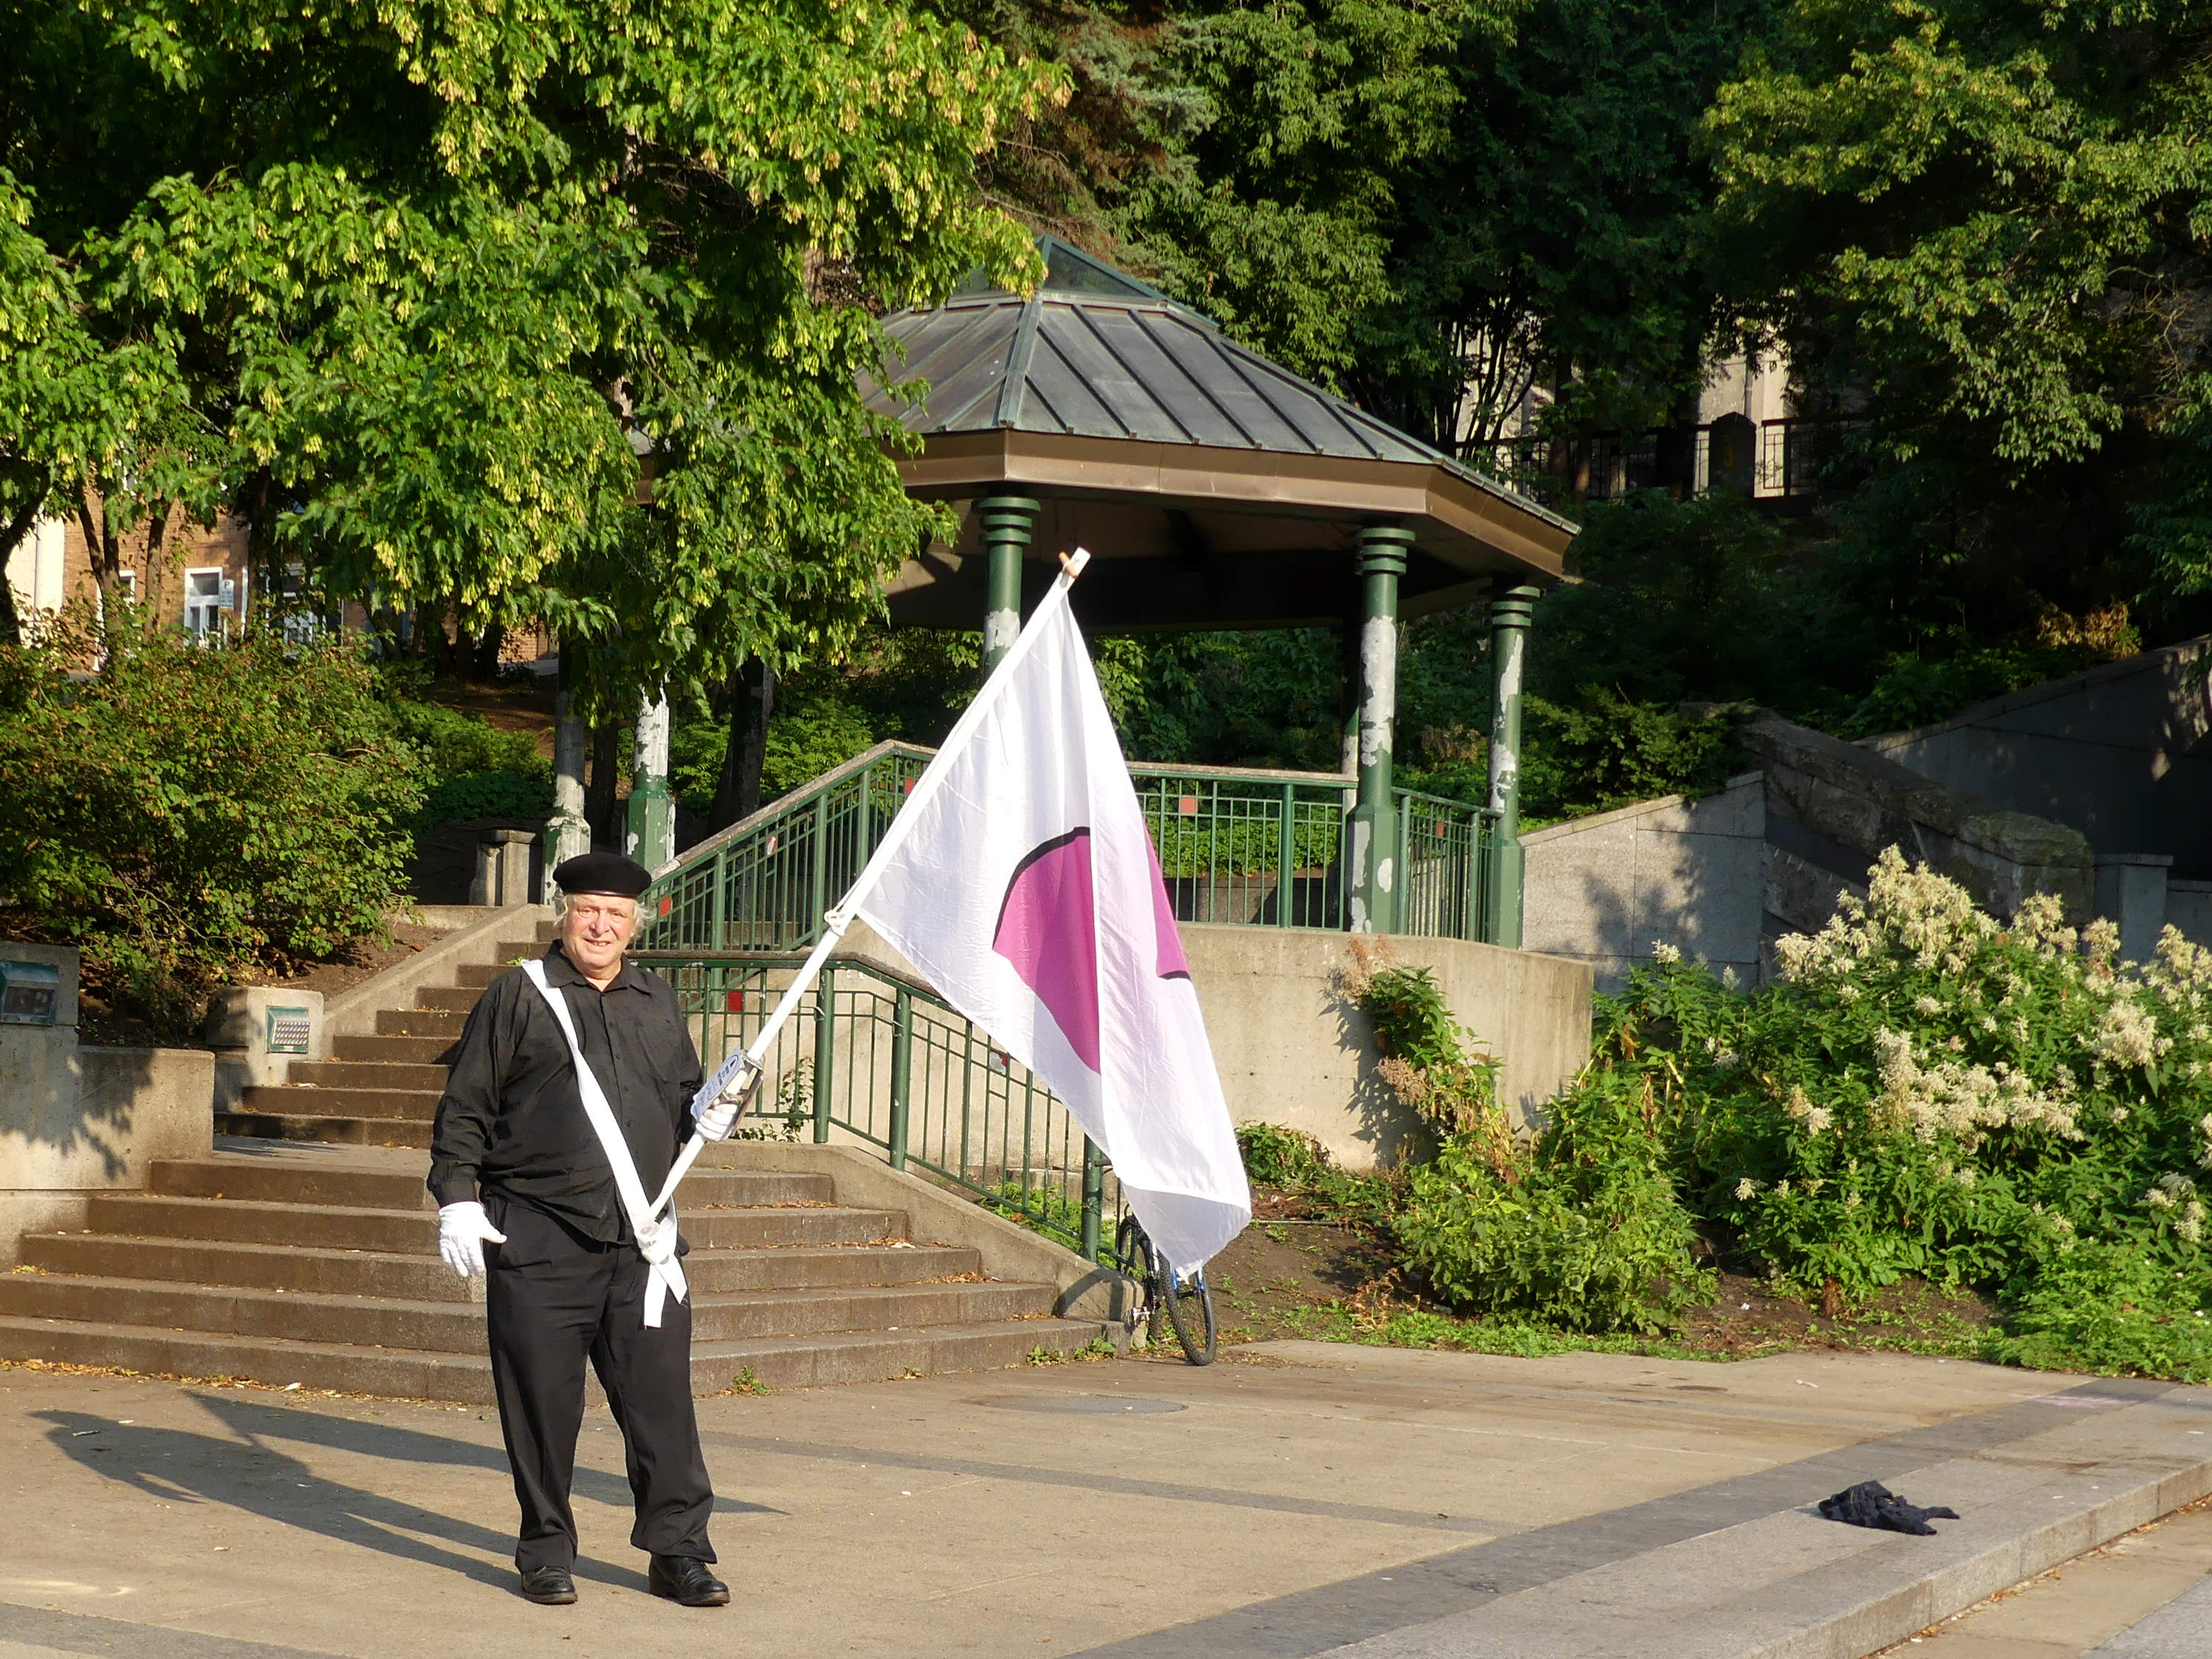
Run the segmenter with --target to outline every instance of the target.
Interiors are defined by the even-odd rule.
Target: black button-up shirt
[[[570,1049],[550,1007],[519,967],[489,986],[468,1018],[435,1116],[428,1188],[440,1204],[479,1199],[481,1189],[495,1189],[561,1219],[590,1238],[618,1243],[629,1232],[605,1154],[583,1108]],[[556,943],[544,957],[548,982],[566,1000],[585,1058],[611,1103],[649,1200],[656,1195],[692,1125],[689,1106],[702,1081],[702,1066],[676,994],[660,976],[627,963],[605,991],[596,989]]]

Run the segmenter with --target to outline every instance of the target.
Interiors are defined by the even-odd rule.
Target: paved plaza
[[[738,1602],[727,1611],[685,1611],[650,1599],[629,1531],[619,1439],[597,1412],[579,1453],[580,1604],[541,1609],[518,1599],[509,1564],[512,1499],[493,1413],[125,1377],[0,1370],[0,1464],[9,1524],[0,1534],[0,1654],[428,1659],[527,1650],[628,1657],[641,1649],[703,1653],[1308,1655],[1354,1644],[1370,1651],[1504,1652],[1472,1628],[1573,1587],[1596,1652],[1619,1598],[1645,1582],[1656,1610],[1696,1579],[1667,1559],[1731,1528],[1790,1529],[1799,1573],[1873,1561],[1937,1561],[1934,1543],[1833,1527],[1796,1510],[1860,1474],[1894,1480],[1917,1502],[1955,1501],[1973,1528],[1984,1466],[2002,1483],[2044,1442],[2134,1422],[2134,1469],[2212,1426],[2212,1395],[1896,1356],[1808,1353],[1723,1365],[1587,1354],[1530,1360],[1278,1343],[1203,1370],[1159,1361],[1086,1362],[701,1402],[702,1428],[720,1497],[714,1537]],[[1770,1540],[1747,1532],[1735,1571],[1757,1577]],[[1898,1476],[1929,1465],[1962,1468],[1944,1490]],[[2037,1473],[2035,1497],[2075,1511],[2078,1497]]]

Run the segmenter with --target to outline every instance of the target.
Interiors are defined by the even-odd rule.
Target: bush
[[[434,702],[399,696],[390,703],[398,733],[420,750],[432,775],[447,779],[472,774],[505,773],[527,776],[548,775],[549,769],[538,752],[536,738],[530,732],[500,731],[477,715]]]
[[[118,653],[101,674],[75,679],[69,667],[88,658],[85,641],[61,639],[36,650],[0,649],[0,902],[19,930],[81,945],[90,984],[122,994],[169,1033],[188,1025],[196,994],[209,981],[258,962],[327,955],[351,939],[379,930],[401,889],[410,842],[402,826],[422,801],[422,761],[400,735],[373,674],[354,653],[336,646],[297,648],[259,635],[225,649],[201,648],[180,636],[155,634]]]
[[[508,771],[471,772],[441,778],[428,791],[413,821],[417,831],[446,821],[507,817],[535,820],[550,819],[554,806],[550,776]]]
[[[2212,1374],[2212,1268],[2203,1247],[2208,1210],[2197,1182],[2212,1160],[2212,959],[2169,928],[2151,963],[2122,963],[2110,923],[2068,927],[2054,899],[2032,898],[2008,927],[1977,909],[1961,888],[1890,851],[1876,863],[1866,902],[1846,899],[1826,929],[1779,942],[1782,980],[1748,995],[1672,957],[1635,972],[1624,995],[1604,1004],[1598,1057],[1560,1107],[1578,1120],[1613,1102],[1646,1100],[1651,1167],[1669,1171],[1689,1215],[1729,1241],[1751,1267],[1857,1298],[1910,1276],[2000,1296],[2007,1329],[1993,1352],[2018,1361],[2189,1376]]]

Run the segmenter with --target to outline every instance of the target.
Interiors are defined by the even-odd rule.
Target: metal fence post
[[[1084,1142],[1084,1166],[1081,1231],[1081,1255],[1088,1261],[1097,1262],[1101,1256],[1104,1160],[1099,1150],[1086,1133]]]
[[[813,812],[809,906],[805,928],[797,944],[809,946],[817,939],[826,907],[829,848],[828,824],[829,790],[823,790],[817,794]]]
[[[890,1160],[892,1169],[903,1171],[908,1163],[913,1022],[911,994],[902,986],[896,992],[894,1000],[894,1030],[891,1061],[889,1137]]]
[[[1295,785],[1287,781],[1282,786],[1280,810],[1281,817],[1278,844],[1277,907],[1277,926],[1291,927],[1296,851],[1295,819],[1296,808]]]
[[[834,969],[825,964],[817,981],[814,993],[816,1024],[813,1086],[813,1139],[816,1144],[826,1144],[830,1139],[831,1111],[831,1079],[834,1064],[835,1014]]]

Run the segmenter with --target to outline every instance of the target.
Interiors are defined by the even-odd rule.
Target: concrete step
[[[180,1198],[246,1200],[279,1204],[331,1205],[411,1211],[435,1208],[425,1188],[427,1161],[419,1170],[400,1171],[331,1168],[236,1158],[159,1161],[151,1171],[151,1191]],[[698,1169],[678,1191],[683,1211],[732,1206],[830,1206],[834,1202],[834,1185],[827,1175],[726,1169]]]
[[[904,1212],[826,1206],[781,1208],[704,1208],[687,1212],[678,1204],[681,1232],[695,1249],[751,1249],[801,1245],[866,1244],[903,1239],[908,1228]]]
[[[378,1036],[429,1036],[457,1037],[463,1032],[468,1017],[466,1012],[418,1008],[410,1009],[380,1009],[375,1016]]]
[[[433,1254],[436,1249],[437,1218],[434,1211],[289,1203],[228,1198],[195,1198],[151,1193],[94,1194],[88,1202],[89,1231],[52,1236],[73,1241],[114,1234],[139,1239],[257,1243],[300,1249]],[[865,1243],[895,1239],[903,1233],[905,1216],[898,1212],[811,1206],[704,1208],[682,1218],[682,1232],[693,1249],[750,1249]]]
[[[217,1112],[215,1121],[215,1133],[249,1138],[372,1146],[427,1148],[430,1145],[431,1124],[428,1120],[396,1120],[241,1112]]]
[[[485,1354],[366,1347],[349,1344],[6,1315],[0,1316],[0,1357],[102,1366],[191,1377],[223,1377],[408,1399],[433,1399],[473,1404],[493,1402],[489,1365]],[[724,1392],[744,1377],[773,1389],[890,1379],[909,1374],[996,1369],[1023,1364],[1036,1350],[1062,1355],[1075,1352],[1104,1334],[1098,1323],[1046,1317],[890,1332],[859,1332],[695,1344],[692,1364],[695,1393]]]
[[[276,1163],[235,1157],[156,1161],[149,1171],[149,1191],[157,1194],[205,1200],[234,1199],[303,1205],[335,1205],[404,1211],[434,1209],[422,1173],[343,1168],[320,1168],[297,1163]]]
[[[248,1086],[241,1094],[241,1109],[245,1113],[284,1116],[331,1116],[431,1121],[441,1094],[432,1091],[360,1088],[330,1088],[299,1084]]]
[[[495,963],[463,965],[456,969],[456,980],[459,988],[476,989],[485,988],[515,968],[517,964],[507,959],[511,956],[539,954],[535,949],[526,949],[502,952],[501,959]]]
[[[304,1249],[273,1243],[70,1233],[26,1235],[21,1248],[25,1274],[114,1279],[412,1301],[464,1302],[469,1291],[439,1258],[428,1252]],[[788,1290],[899,1285],[977,1273],[981,1260],[975,1251],[948,1247],[861,1245],[749,1249],[694,1249],[685,1258],[687,1278],[700,1295]]]
[[[471,1010],[483,995],[484,988],[442,988],[425,987],[417,991],[416,1006],[422,1009],[465,1012]]]
[[[769,1338],[695,1344],[692,1365],[695,1394],[710,1394],[732,1389],[749,1369],[755,1382],[775,1389],[891,1379],[911,1375],[1002,1369],[1023,1364],[1039,1348],[1056,1357],[1073,1354],[1107,1334],[1098,1322],[1045,1318],[808,1338]]]
[[[452,1037],[439,1036],[410,1036],[344,1034],[331,1038],[332,1059],[340,1061],[395,1062],[406,1064],[447,1066],[454,1043]]]
[[[289,1065],[286,1081],[296,1085],[311,1085],[323,1088],[360,1088],[441,1091],[446,1085],[450,1069],[443,1065],[366,1061],[294,1060]]]
[[[435,1210],[380,1208],[261,1201],[235,1198],[194,1198],[154,1193],[94,1194],[88,1203],[89,1236],[120,1235],[137,1238],[264,1243],[289,1248],[432,1254],[435,1251],[438,1224]],[[62,1236],[82,1239],[88,1233]]]
[[[208,1286],[123,1278],[10,1273],[0,1276],[0,1316],[94,1322],[441,1352],[480,1352],[484,1348],[483,1308],[477,1303],[289,1292],[280,1290]],[[1055,1293],[1051,1285],[985,1283],[728,1293],[692,1290],[694,1341],[739,1340],[1023,1320],[1051,1313]]]
[[[102,1322],[48,1320],[0,1316],[0,1357],[109,1367],[192,1378],[228,1378],[404,1399],[433,1399],[480,1405],[494,1403],[487,1354],[368,1348],[349,1343],[307,1341]]]

